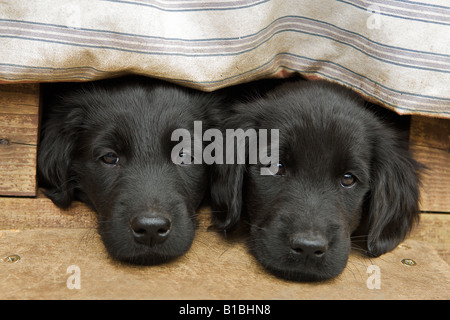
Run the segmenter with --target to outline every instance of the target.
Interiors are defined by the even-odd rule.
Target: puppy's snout
[[[328,240],[323,236],[319,234],[315,234],[313,235],[309,234],[297,233],[292,236],[290,242],[291,250],[295,255],[300,256],[306,257],[319,258],[323,257],[326,253],[328,249]]]
[[[133,235],[136,242],[146,245],[150,247],[162,243],[167,239],[169,234],[171,230],[171,221],[166,217],[161,215],[149,214],[143,214],[137,216],[132,219],[130,224]]]

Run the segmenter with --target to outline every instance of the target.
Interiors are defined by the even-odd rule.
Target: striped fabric
[[[401,114],[417,114],[450,119],[450,0],[338,0],[334,1],[316,0],[55,0],[0,0],[0,82],[87,81],[130,73],[136,73],[164,79],[195,88],[208,91],[260,78],[283,77],[295,71],[306,77],[327,79],[353,88],[367,99],[381,104]]]

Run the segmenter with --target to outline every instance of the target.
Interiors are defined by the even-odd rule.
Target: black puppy
[[[46,188],[46,194],[57,205],[63,208],[68,207],[74,198],[91,205],[98,213],[99,232],[109,253],[116,259],[139,264],[155,264],[180,256],[190,248],[196,227],[195,212],[202,200],[208,185],[208,167],[192,162],[188,153],[179,154],[179,161],[174,163],[171,155],[172,149],[179,141],[172,141],[172,131],[182,128],[192,131],[195,121],[202,121],[205,129],[209,125],[208,115],[218,102],[211,95],[155,80],[137,77],[127,77],[117,79],[100,81],[79,85],[51,87],[52,91],[47,96],[59,97],[46,99],[46,117],[44,121],[38,155],[39,184]]]
[[[260,129],[279,129],[279,163],[271,165],[273,175],[261,175],[261,163],[253,165],[215,165],[212,173],[211,190],[212,203],[216,226],[222,229],[232,229],[240,218],[242,209],[246,212],[250,230],[248,245],[250,250],[263,265],[277,275],[289,279],[304,281],[314,281],[332,278],[340,274],[347,262],[351,246],[351,238],[357,230],[366,241],[366,254],[375,257],[394,249],[404,238],[418,219],[418,171],[421,167],[408,152],[408,144],[370,111],[366,109],[362,100],[348,89],[319,81],[298,81],[281,85],[256,101],[234,105],[232,111],[233,115],[225,122],[225,128]]]

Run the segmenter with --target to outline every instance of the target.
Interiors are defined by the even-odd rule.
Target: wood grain
[[[95,212],[81,202],[76,201],[66,210],[60,209],[39,190],[37,198],[19,197],[0,197],[0,229],[24,229],[44,227],[53,228],[95,228],[97,223],[97,218]]]
[[[410,236],[412,239],[424,241],[432,245],[436,249],[438,253],[446,262],[450,264],[450,214],[439,214],[435,213],[431,214],[422,213],[420,217],[420,222],[418,226],[414,229]]]
[[[9,84],[7,85],[0,85],[0,195],[25,196],[35,196],[37,188],[36,181],[36,161],[38,137],[39,115],[39,84]]]

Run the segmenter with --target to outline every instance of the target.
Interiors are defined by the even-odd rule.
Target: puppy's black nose
[[[323,236],[318,234],[307,234],[297,233],[291,237],[290,243],[292,252],[297,255],[306,257],[319,258],[323,257],[326,253],[328,249],[328,243],[327,239]]]
[[[131,220],[131,227],[134,238],[136,242],[152,247],[154,245],[159,244],[165,241],[170,233],[171,227],[171,222],[168,218],[161,215],[149,215],[143,214],[135,217]]]

